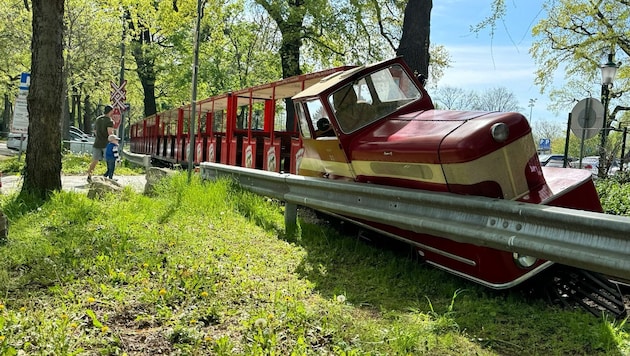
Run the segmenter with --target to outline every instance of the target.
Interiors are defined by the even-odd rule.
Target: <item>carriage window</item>
[[[226,115],[224,115],[225,111],[223,110],[219,110],[221,111],[216,111],[214,112],[213,125],[213,132],[223,132],[225,131],[226,123]]]
[[[293,123],[293,127],[287,129],[287,117],[289,113],[287,110],[287,102],[283,99],[279,99],[275,101],[274,125],[274,131],[295,131],[295,123]],[[296,113],[291,113],[293,116]]]
[[[262,130],[264,126],[264,122],[263,111],[261,110],[256,110],[253,112],[252,123],[252,129],[255,130]]]

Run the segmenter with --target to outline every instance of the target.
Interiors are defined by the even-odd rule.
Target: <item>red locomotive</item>
[[[208,161],[278,172],[283,171],[307,176],[496,198],[601,212],[602,210],[590,173],[584,170],[541,167],[529,124],[524,116],[518,113],[436,110],[427,92],[402,59],[396,58],[367,66],[345,67],[304,75],[208,98],[198,103],[194,162]],[[511,253],[403,230],[391,226],[361,221],[361,225],[412,244],[428,263],[491,288],[502,289],[517,285],[550,266],[551,262]],[[131,127],[132,152],[150,154],[155,161],[169,164],[186,163],[189,143],[188,130],[191,109],[189,105],[152,116]],[[284,105],[286,98],[292,98],[295,114]],[[280,121],[279,117],[295,118],[295,124]]]

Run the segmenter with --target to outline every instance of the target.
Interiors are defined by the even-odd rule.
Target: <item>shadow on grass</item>
[[[352,304],[385,313],[406,313],[417,310],[428,315],[447,316],[456,322],[460,331],[464,331],[484,346],[504,354],[533,354],[547,351],[562,354],[581,353],[622,355],[615,348],[616,342],[614,332],[606,330],[607,321],[594,317],[584,310],[562,310],[550,304],[538,295],[532,295],[528,289],[517,288],[501,291],[489,289],[420,262],[408,244],[384,237],[367,240],[357,237],[358,228],[350,224],[339,224],[331,221],[305,222],[301,220],[302,236],[295,243],[307,250],[307,255],[296,272],[314,284],[318,292],[329,299],[342,294]],[[534,340],[545,340],[539,343]]]

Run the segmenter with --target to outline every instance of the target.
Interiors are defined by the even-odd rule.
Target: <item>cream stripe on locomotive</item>
[[[337,176],[342,176],[354,179],[354,175],[351,166],[346,162],[340,162],[316,159],[317,158],[311,158],[303,157],[299,168],[300,174],[308,176],[320,176],[325,173],[329,173],[333,174]],[[310,173],[312,172],[316,174]]]
[[[442,165],[438,164],[415,163],[409,162],[366,161],[361,161],[355,160],[352,164],[357,175],[385,177],[392,178],[404,179],[441,184],[447,184],[442,171]]]
[[[496,181],[500,186],[504,194],[503,199],[516,199],[530,192],[526,179],[525,172],[529,159],[537,153],[531,135],[527,135],[502,148],[476,160],[469,162],[457,164],[450,164],[442,166],[449,183],[467,185],[478,183],[485,181]]]
[[[448,164],[431,164],[400,162],[370,161],[354,161],[352,166],[357,175],[385,177],[414,180],[428,183],[470,185],[486,181],[495,181],[500,185],[504,195],[503,199],[515,199],[529,192],[525,175],[525,169],[529,159],[536,151],[531,136],[527,135],[505,147],[478,159],[469,162]],[[531,151],[531,155],[524,154]]]

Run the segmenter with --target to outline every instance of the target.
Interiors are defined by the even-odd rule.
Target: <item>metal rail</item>
[[[139,166],[147,168],[151,167],[151,157],[150,155],[146,155],[133,153],[123,150],[121,150],[121,157],[138,166]]]
[[[296,209],[297,205],[395,226],[406,230],[443,237],[448,239],[532,256],[625,279],[630,278],[630,218],[594,212],[517,202],[508,200],[423,191],[370,184],[352,183],[269,172],[204,162],[199,165],[202,178],[213,180],[223,177],[231,177],[245,188],[255,193],[284,200],[287,204],[285,212],[285,220],[288,229],[295,225]]]

